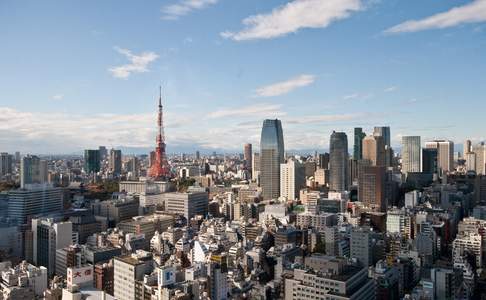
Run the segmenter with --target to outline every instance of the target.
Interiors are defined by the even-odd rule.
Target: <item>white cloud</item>
[[[54,100],[59,101],[64,99],[64,94],[56,94],[52,96],[52,100]]]
[[[163,14],[162,19],[167,20],[176,20],[183,16],[187,15],[195,10],[199,10],[203,9],[208,6],[215,4],[219,1],[217,0],[181,0],[177,3],[166,6],[161,10]]]
[[[357,93],[352,93],[354,94],[345,95],[343,96],[343,100],[350,100],[355,99],[361,96]]]
[[[393,92],[397,90],[399,88],[395,86],[391,86],[389,87],[384,89],[384,92]]]
[[[345,100],[366,100],[374,97],[374,94],[370,93],[365,94],[357,93],[353,93],[351,94],[345,95],[342,97],[344,101]]]
[[[153,52],[143,52],[139,55],[133,54],[130,50],[117,47],[114,47],[115,51],[126,56],[130,63],[123,65],[109,68],[108,71],[116,78],[126,79],[133,73],[141,73],[149,71],[148,66],[151,62],[155,61],[159,56]]]
[[[70,151],[79,151],[86,147],[94,147],[99,143],[111,146],[145,147],[153,145],[156,132],[156,113],[130,114],[75,114],[55,112],[44,113],[40,112],[25,112],[7,107],[0,107],[0,144],[18,148],[22,151],[33,151],[55,153]],[[191,117],[167,113],[166,118],[166,127],[171,131],[176,131],[184,125],[191,124]],[[177,140],[177,136],[171,136],[170,140]]]
[[[285,81],[276,83],[266,86],[258,88],[255,92],[256,96],[263,97],[270,97],[279,96],[290,92],[298,88],[307,86],[311,84],[316,80],[314,75],[303,74]]]
[[[410,20],[397,25],[385,30],[385,33],[389,34],[393,34],[407,32],[414,32],[432,29],[439,29],[451,27],[463,24],[471,23],[486,22],[486,0],[476,0],[472,2],[462,6],[455,7],[445,12],[436,14],[419,20]]]
[[[243,20],[245,28],[238,32],[233,32],[227,31],[220,34],[225,38],[229,38],[237,41],[261,39],[269,39],[284,36],[291,33],[295,33],[301,29],[308,28],[325,28],[333,22],[342,19],[349,17],[351,13],[358,11],[364,8],[361,0],[295,0],[276,8],[270,13],[250,16]]]
[[[282,116],[287,113],[280,111],[281,105],[275,104],[270,104],[262,103],[260,104],[256,104],[244,106],[245,107],[235,108],[223,109],[212,112],[207,115],[207,119],[212,119],[232,117],[232,118],[241,117],[261,117],[265,118]]]

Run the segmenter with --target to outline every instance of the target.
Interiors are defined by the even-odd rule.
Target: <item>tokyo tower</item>
[[[147,175],[153,179],[169,179],[171,174],[166,155],[166,148],[164,131],[163,118],[163,112],[161,92],[161,86],[160,89],[159,101],[158,110],[158,121],[157,119],[158,133],[156,139],[156,147],[154,152],[154,156],[149,170]]]

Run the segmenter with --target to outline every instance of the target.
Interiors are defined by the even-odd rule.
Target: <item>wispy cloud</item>
[[[285,115],[286,113],[280,110],[281,106],[282,105],[274,104],[261,103],[261,104],[248,105],[243,107],[223,109],[212,112],[207,115],[207,119],[212,119],[232,117],[234,118],[237,117],[277,117]]]
[[[286,122],[290,124],[302,124],[325,123],[330,122],[347,121],[351,121],[360,119],[366,116],[364,113],[355,113],[353,114],[343,114],[321,115],[313,115],[296,118],[292,118],[286,119]]]
[[[357,93],[353,93],[353,94],[344,95],[343,98],[343,100],[350,100],[355,99],[361,96]]]
[[[294,0],[282,6],[275,8],[271,13],[255,15],[245,18],[242,23],[246,26],[243,30],[236,32],[226,31],[221,33],[221,36],[238,41],[261,39],[269,39],[284,36],[291,33],[295,33],[304,28],[325,28],[335,21],[349,17],[352,13],[360,10],[364,8],[361,0]]]
[[[353,94],[348,94],[343,96],[342,99],[347,101],[348,100],[366,100],[371,98],[374,97],[374,94],[370,93],[365,94],[357,93],[351,93]]]
[[[187,15],[195,10],[199,10],[203,9],[208,6],[215,4],[219,1],[217,0],[181,0],[177,3],[166,6],[161,9],[163,14],[162,19],[167,20],[176,20],[183,16]]]
[[[398,88],[397,86],[392,86],[385,88],[384,91],[385,92],[387,93],[396,91]]]
[[[159,57],[156,53],[152,52],[143,52],[138,55],[133,54],[130,50],[117,47],[114,47],[115,51],[125,56],[131,63],[119,66],[111,67],[107,70],[116,78],[126,79],[133,73],[140,73],[149,72],[148,65],[154,61]]]
[[[56,94],[52,96],[52,100],[54,100],[59,101],[64,99],[64,94]]]
[[[384,31],[387,34],[394,34],[408,32],[414,32],[433,29],[439,29],[457,26],[463,24],[485,22],[486,20],[486,0],[477,0],[462,6],[455,7],[445,12],[440,13],[418,20],[410,20],[392,27]]]
[[[285,81],[279,82],[266,86],[258,88],[255,92],[256,96],[261,97],[270,97],[279,96],[290,92],[298,88],[307,86],[313,83],[316,77],[313,75],[303,74]]]

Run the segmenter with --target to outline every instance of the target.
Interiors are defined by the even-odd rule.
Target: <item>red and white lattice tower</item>
[[[163,120],[163,112],[161,92],[161,86],[160,88],[160,92],[158,110],[158,119],[157,123],[158,129],[158,134],[156,139],[156,143],[155,154],[152,163],[148,172],[148,176],[154,179],[169,179],[171,174],[167,159],[165,150],[166,149]]]

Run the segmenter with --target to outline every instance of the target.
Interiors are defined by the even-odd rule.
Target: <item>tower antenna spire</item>
[[[161,85],[159,85],[159,107],[162,106],[161,101],[161,96],[162,98],[161,93],[162,95],[161,89]]]
[[[165,149],[166,148],[165,141],[164,126],[163,117],[162,94],[162,88],[159,84],[159,100],[157,121],[158,133],[156,139],[156,146],[155,150],[150,154],[153,160],[151,164],[150,168],[148,172],[149,177],[156,179],[166,179],[170,177],[170,167],[167,160]]]

